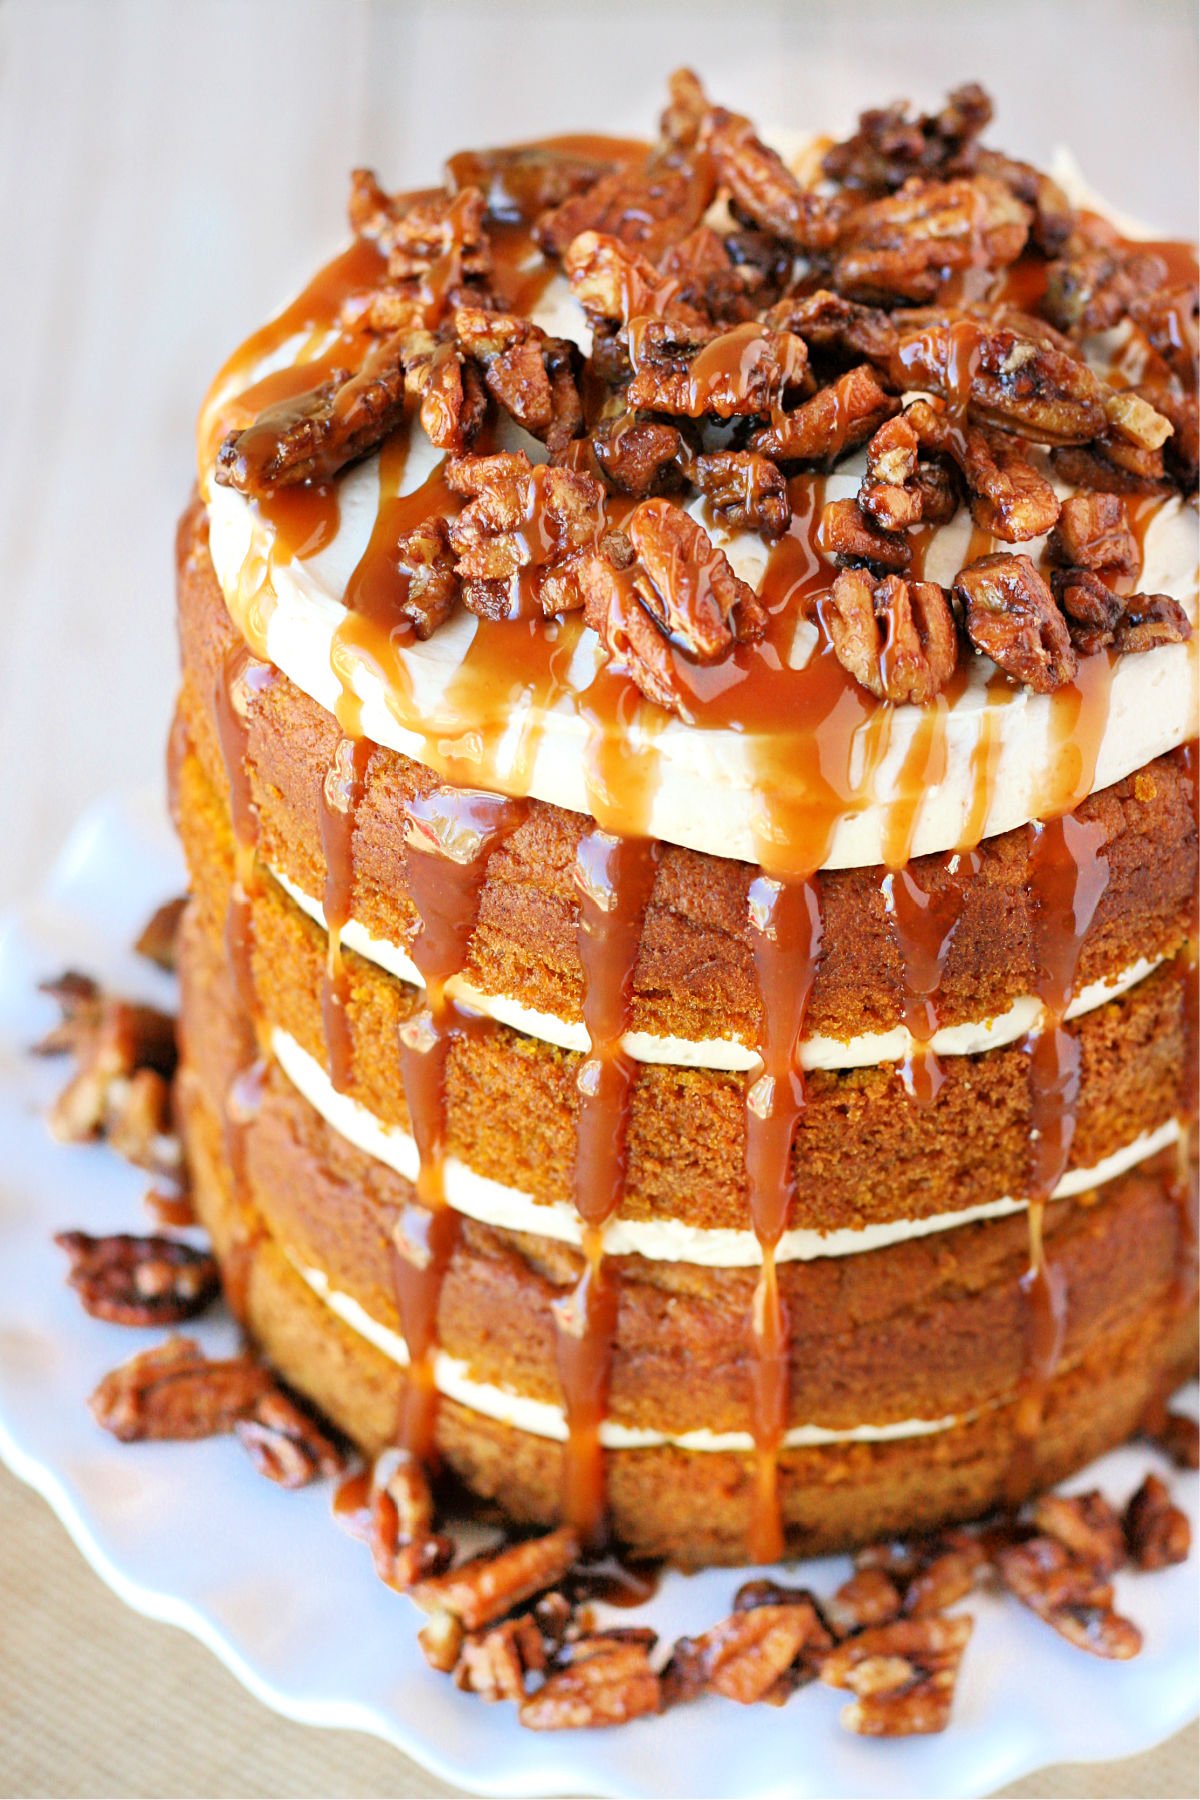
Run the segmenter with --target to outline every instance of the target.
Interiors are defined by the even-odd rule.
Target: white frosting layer
[[[630,1030],[621,1039],[623,1050],[637,1062],[737,1072],[758,1068],[760,1059],[754,1049],[735,1038],[686,1039]],[[449,995],[482,1015],[558,1048],[584,1053],[591,1048],[585,1025],[530,1008],[511,997],[485,994],[459,976],[446,983]],[[804,1039],[800,1048],[800,1063],[804,1070],[839,1070],[899,1062],[913,1054],[918,1046],[910,1031],[902,1024],[886,1032],[864,1033],[846,1041],[818,1035]],[[1038,1027],[1046,1012],[1040,1000],[1025,995],[997,1017],[940,1028],[929,1041],[928,1048],[942,1057],[974,1055],[1012,1043]],[[423,986],[419,970],[402,947],[373,935],[353,918],[341,929],[342,944],[408,984]],[[1158,966],[1160,959],[1142,959],[1109,979],[1088,984],[1077,993],[1065,1013],[1066,1019],[1078,1018],[1126,992]],[[277,868],[270,869],[275,879],[310,918],[325,927],[323,906]]]
[[[439,1350],[434,1355],[433,1375],[439,1393],[484,1416],[539,1437],[565,1442],[568,1436],[565,1412],[554,1404],[521,1395],[499,1385],[475,1381],[462,1361]],[[753,1452],[755,1443],[750,1433],[700,1430],[674,1435],[643,1428],[632,1428],[606,1418],[599,1427],[600,1442],[607,1448],[626,1450],[667,1446],[695,1452]],[[322,1271],[307,1267],[289,1253],[289,1260],[316,1295],[352,1329],[402,1367],[410,1362],[407,1347],[401,1335],[372,1318],[355,1299],[331,1287]],[[976,1415],[972,1414],[932,1420],[909,1420],[837,1430],[811,1425],[791,1428],[782,1440],[785,1448],[859,1441],[884,1441],[924,1436],[945,1430]]]
[[[291,1037],[276,1027],[272,1032],[272,1048],[279,1065],[292,1084],[338,1134],[409,1181],[415,1180],[419,1161],[416,1143],[406,1131],[380,1120],[355,1099],[335,1089],[323,1068]],[[713,1267],[753,1267],[761,1263],[761,1249],[752,1229],[699,1228],[673,1220],[617,1220],[604,1227],[604,1253]],[[443,1164],[445,1197],[454,1211],[493,1227],[538,1234],[576,1246],[582,1243],[576,1208],[565,1202],[541,1202],[522,1191],[497,1182],[450,1155]],[[809,1229],[787,1230],[779,1242],[775,1260],[782,1262],[854,1255],[1024,1210],[1026,1203],[1022,1198],[1006,1197],[955,1212],[824,1233]],[[1087,1169],[1070,1169],[1051,1197],[1066,1198],[1103,1184],[1176,1140],[1179,1126],[1172,1120]]]

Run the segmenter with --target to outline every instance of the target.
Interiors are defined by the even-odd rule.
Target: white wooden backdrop
[[[1006,0],[845,0],[832,4],[754,0],[607,0],[602,4],[523,0],[10,0],[0,6],[0,904],[37,880],[77,811],[105,789],[157,775],[175,680],[170,570],[173,521],[189,489],[193,413],[215,365],[339,240],[348,167],[370,161],[398,186],[432,177],[445,153],[461,145],[585,126],[638,129],[654,119],[665,73],[682,60],[697,65],[714,92],[771,120],[839,129],[861,105],[906,94],[928,104],[957,79],[980,77],[998,99],[997,143],[1038,160],[1069,139],[1094,182],[1126,209],[1179,232],[1192,230],[1196,204],[1196,25],[1192,0]]]

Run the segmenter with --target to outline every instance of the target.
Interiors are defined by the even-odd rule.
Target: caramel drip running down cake
[[[370,1454],[398,1443],[526,1524],[571,1521],[583,1539],[699,1565],[816,1552],[975,1516],[1061,1478],[1125,1436],[1194,1361],[1196,1227],[1187,1144],[1195,1098],[1196,656],[1196,287],[1191,247],[1130,237],[1083,190],[986,146],[990,102],[969,85],[932,115],[872,110],[846,141],[760,132],[678,73],[654,143],[582,135],[453,155],[438,186],[394,194],[364,169],[352,175],[349,243],[219,371],[198,422],[199,488],[178,535],[182,689],[171,747],[172,800],[192,879],[182,944],[182,1131],[231,1306],[272,1364]]]

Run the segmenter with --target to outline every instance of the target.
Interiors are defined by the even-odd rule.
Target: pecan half
[[[1050,590],[1028,556],[1004,553],[982,557],[959,572],[953,592],[963,611],[965,627],[972,643],[1012,678],[1038,692],[1052,692],[1074,678],[1077,665],[1067,626]]]
[[[482,617],[507,618],[519,610],[525,591],[547,614],[582,604],[582,596],[571,590],[568,560],[573,553],[597,542],[603,530],[603,493],[599,482],[589,475],[561,467],[533,466],[523,452],[504,452],[489,456],[469,456],[449,462],[444,477],[453,491],[468,498],[468,503],[448,528],[465,606]],[[517,583],[516,604],[513,592],[514,577]]]
[[[1043,308],[1048,318],[1063,330],[1086,334],[1103,332],[1119,324],[1139,298],[1159,291],[1167,281],[1166,264],[1153,252],[1120,248],[1113,228],[1097,218],[1078,221],[1059,257],[1048,266]]]
[[[822,164],[826,177],[865,193],[886,193],[900,186],[912,175],[934,175],[953,165],[957,173],[971,164],[977,137],[992,118],[992,102],[977,82],[954,88],[940,112],[910,117],[905,101],[860,113],[857,132],[825,153]]]
[[[719,184],[726,189],[737,214],[798,250],[820,251],[832,248],[848,208],[844,199],[804,189],[777,153],[762,142],[748,118],[714,107],[705,119],[704,140],[713,162]]]
[[[597,551],[582,555],[575,577],[584,596],[583,616],[586,624],[595,631],[610,659],[622,667],[644,696],[669,711],[685,715],[684,696],[679,689],[671,645],[641,601],[632,577],[633,547],[623,534],[609,533]]]
[[[406,392],[418,400],[421,426],[435,447],[459,453],[474,440],[486,415],[487,397],[481,377],[474,363],[464,357],[455,342],[437,338],[427,329],[413,329],[399,335],[404,360]]]
[[[852,213],[840,236],[832,260],[831,285],[850,298],[862,301],[933,301],[949,276],[974,270],[991,271],[1005,267],[1019,256],[1029,234],[1030,213],[1004,184],[989,178],[932,180],[913,177],[893,195],[865,204]]]
[[[426,640],[449,618],[457,602],[459,586],[446,518],[434,515],[406,532],[398,534],[393,545],[393,567],[398,579],[395,587],[397,610],[410,621],[418,640]]]
[[[695,418],[711,415],[721,418],[770,413],[781,407],[785,396],[804,384],[807,368],[807,350],[802,339],[788,333],[777,333],[752,320],[722,332],[685,322],[677,317],[642,316],[631,321],[628,331],[629,356],[634,375],[625,396],[630,407]]]
[[[698,327],[708,322],[701,313],[680,301],[680,280],[662,273],[657,266],[631,246],[610,235],[594,231],[582,232],[568,247],[562,261],[574,295],[590,317],[624,325],[633,317],[661,315],[671,312]]]
[[[832,1640],[811,1602],[802,1600],[740,1609],[698,1637],[677,1639],[662,1679],[668,1704],[692,1699],[705,1692],[717,1693],[744,1705],[775,1697],[786,1698],[796,1685],[788,1677],[807,1651],[810,1667],[797,1673],[799,1681],[811,1677],[811,1663],[832,1646]]]
[[[564,340],[549,337],[529,320],[475,308],[459,307],[453,314],[453,327],[460,349],[481,366],[487,388],[515,421],[555,453],[582,430],[582,409],[575,380],[573,347]]]
[[[590,441],[597,463],[608,481],[618,491],[641,497],[679,485],[682,480],[681,460],[683,441],[678,430],[664,422],[640,418],[632,412],[623,410],[618,414],[601,421],[592,432]]]
[[[865,470],[858,497],[859,507],[873,525],[884,532],[895,532],[917,522],[944,523],[954,516],[960,503],[960,488],[953,461],[939,453],[920,459],[924,444],[913,422],[921,408],[933,417],[932,409],[920,401],[881,425],[868,442]]]
[[[1091,1653],[1109,1659],[1126,1659],[1140,1652],[1143,1635],[1133,1623],[1112,1611],[1113,1585],[1056,1538],[1038,1536],[998,1548],[993,1562],[1004,1586],[1068,1641]]]
[[[660,134],[665,141],[682,149],[692,149],[698,141],[709,108],[709,102],[699,78],[691,69],[684,67],[674,71],[668,78],[669,102],[660,118]]]
[[[454,193],[473,188],[483,194],[487,219],[507,223],[532,223],[538,215],[589,189],[602,178],[615,172],[613,160],[556,147],[531,144],[457,152],[448,159],[445,170]]]
[[[750,438],[749,448],[776,461],[815,463],[829,466],[871,437],[878,427],[900,409],[900,399],[885,390],[871,366],[865,363],[851,369],[796,408],[777,417]]]
[[[1061,252],[1075,227],[1077,217],[1064,190],[1046,173],[1027,163],[993,150],[977,146],[972,160],[974,172],[1001,181],[1032,213],[1031,239],[1043,256],[1052,257]]]
[[[140,1353],[104,1377],[88,1401],[97,1423],[123,1441],[193,1439],[231,1432],[237,1420],[249,1415],[274,1384],[267,1370],[248,1355],[210,1362],[193,1340],[172,1336],[156,1347]]]
[[[1060,504],[1051,484],[1029,460],[1024,447],[1008,433],[969,425],[963,434],[963,451],[959,466],[967,487],[972,518],[982,529],[1007,542],[1020,542],[1039,537],[1052,529],[1059,517]]]
[[[1060,478],[1076,487],[1125,496],[1158,495],[1167,497],[1173,490],[1165,475],[1165,457],[1163,452],[1151,453],[1132,459],[1127,455],[1115,459],[1112,441],[1102,436],[1087,444],[1062,445],[1051,450],[1051,458],[1055,472]],[[1140,466],[1128,467],[1131,460]]]
[[[686,235],[699,223],[713,196],[713,175],[708,159],[685,154],[648,158],[640,165],[628,165],[592,184],[589,188],[539,216],[534,229],[535,239],[546,252],[560,258],[574,239],[587,230],[605,233],[638,249],[653,262],[657,260],[670,243]]]
[[[619,1725],[663,1708],[662,1682],[648,1660],[655,1638],[652,1632],[614,1630],[580,1637],[565,1650],[566,1664],[553,1670],[539,1689],[520,1704],[519,1721],[532,1730],[549,1730]]]
[[[455,257],[463,275],[485,275],[492,265],[485,225],[486,203],[477,187],[463,186],[455,194],[443,189],[414,195],[388,196],[369,169],[352,170],[348,213],[354,235],[374,241],[387,258],[389,277],[400,281],[423,277],[442,259]]]
[[[751,588],[735,574],[725,554],[714,545],[705,530],[687,514],[663,499],[650,499],[641,503],[626,520],[624,528],[636,559],[629,572],[633,587],[651,616],[691,659],[704,663],[716,661],[729,652],[739,632],[739,614],[753,614],[758,604]]]
[[[528,1675],[544,1671],[547,1660],[546,1646],[536,1620],[531,1614],[523,1614],[481,1631],[468,1633],[463,1636],[453,1668],[453,1679],[459,1688],[476,1694],[489,1703],[508,1700],[520,1703],[525,1698]]]
[[[803,338],[813,352],[855,362],[864,360],[886,369],[895,353],[899,337],[896,321],[887,311],[850,300],[828,289],[819,289],[810,294],[783,298],[766,315],[766,323],[774,329],[791,331]]]
[[[1109,648],[1123,654],[1142,653],[1166,644],[1188,641],[1192,627],[1181,605],[1170,596],[1136,594],[1124,596],[1116,595],[1094,571],[1081,568],[1053,569],[1051,577],[1054,593],[1069,619],[1072,642],[1082,655]]]
[[[1167,1486],[1155,1474],[1148,1474],[1128,1504],[1124,1517],[1124,1533],[1130,1556],[1140,1570],[1153,1570],[1185,1561],[1190,1551],[1191,1531],[1189,1522],[1182,1510],[1172,1504]]]
[[[59,1017],[54,1025],[31,1049],[33,1054],[41,1056],[78,1055],[91,1045],[100,1026],[103,1010],[103,994],[97,982],[81,972],[68,969],[58,976],[38,983],[38,990],[58,1006]]]
[[[823,553],[844,566],[865,563],[879,569],[895,572],[906,570],[911,562],[912,548],[909,539],[901,533],[880,530],[868,519],[857,501],[847,499],[829,502],[823,509],[818,534],[819,545]]]
[[[1140,552],[1129,523],[1127,511],[1120,497],[1102,492],[1072,495],[1062,502],[1059,519],[1046,545],[1048,558],[1058,565],[1080,567],[1094,571],[1108,570],[1115,573],[1134,574],[1140,566]]]
[[[182,1167],[182,1151],[171,1120],[171,1084],[176,1062],[175,1021],[157,1009],[105,996],[70,1002],[73,1010],[56,1037],[65,1045],[68,1036],[77,1058],[77,1069],[47,1114],[50,1129],[61,1142],[85,1142],[102,1136],[127,1160],[158,1175],[176,1179]]]
[[[935,1733],[943,1730],[949,1721],[959,1667],[974,1623],[967,1615],[895,1621],[863,1632],[843,1642],[826,1656],[819,1671],[821,1680],[831,1686],[850,1689],[858,1698],[842,1712],[842,1723],[861,1735],[894,1736]]]
[[[824,1608],[826,1617],[842,1637],[864,1629],[885,1624],[900,1616],[903,1595],[892,1577],[881,1567],[867,1566],[859,1569],[839,1587]]]
[[[237,1418],[232,1429],[260,1474],[286,1489],[296,1489],[339,1472],[346,1461],[340,1445],[312,1414],[280,1389],[269,1390],[256,1402],[250,1417]]]
[[[1177,380],[1194,393],[1197,383],[1197,364],[1200,351],[1200,293],[1194,283],[1162,288],[1140,296],[1130,301],[1129,314],[1159,356],[1165,361]]]
[[[914,1618],[939,1613],[968,1595],[988,1560],[980,1540],[965,1530],[949,1530],[930,1537],[899,1541],[887,1541],[862,1548],[855,1556],[856,1568],[863,1573],[884,1572],[899,1591],[904,1614]]]
[[[367,1537],[377,1575],[390,1586],[405,1592],[420,1580],[443,1573],[454,1557],[451,1541],[436,1532],[433,1500],[427,1478],[418,1461],[407,1452],[397,1448],[382,1453],[372,1466],[367,1502],[368,1529]]]
[[[961,409],[968,403],[972,418],[1050,445],[1081,444],[1101,434],[1106,427],[1105,391],[1086,363],[1010,328],[963,315],[945,314],[926,324],[914,320],[914,328],[902,334],[887,371],[896,385],[937,394]]]
[[[877,579],[864,569],[845,569],[837,576],[823,616],[837,659],[859,683],[878,698],[900,703],[927,704],[941,691],[953,672],[958,654],[955,626],[944,591],[936,583],[904,581],[892,574]]]
[[[699,456],[690,467],[690,477],[705,495],[714,514],[728,527],[759,532],[770,538],[780,537],[787,531],[791,518],[791,508],[786,480],[776,465],[767,458],[754,452],[721,451]]]
[[[1180,1413],[1167,1412],[1159,1425],[1156,1421],[1153,1429],[1143,1428],[1143,1435],[1165,1453],[1177,1468],[1189,1470],[1200,1468],[1200,1427],[1195,1419]]]
[[[1111,1505],[1099,1491],[1093,1490],[1082,1494],[1069,1496],[1053,1493],[1042,1494],[1034,1503],[1031,1510],[1032,1522],[1038,1531],[1061,1542],[1067,1549],[1095,1569],[1102,1576],[1111,1574],[1124,1565],[1126,1550],[1120,1519]]]
[[[175,972],[178,934],[187,898],[186,894],[167,901],[156,910],[143,928],[134,945],[135,952],[157,966],[169,972]]]
[[[172,1238],[126,1234],[98,1237],[79,1231],[57,1233],[54,1242],[70,1256],[69,1285],[77,1292],[87,1313],[116,1324],[143,1326],[175,1324],[198,1315],[218,1296],[220,1282],[215,1257]]]
[[[494,1555],[478,1557],[449,1572],[418,1582],[411,1590],[411,1597],[426,1613],[449,1612],[470,1632],[491,1625],[531,1597],[555,1586],[579,1557],[580,1546],[576,1535],[565,1527],[542,1536],[512,1545]]]

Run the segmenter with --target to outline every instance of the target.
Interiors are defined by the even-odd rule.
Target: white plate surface
[[[289,1494],[260,1479],[234,1440],[122,1447],[94,1426],[84,1399],[104,1371],[162,1334],[123,1330],[89,1319],[65,1285],[55,1229],[150,1229],[140,1198],[146,1182],[104,1150],[54,1145],[40,1116],[63,1072],[25,1054],[51,1017],[34,984],[71,963],[148,999],[169,997],[169,984],[127,948],[154,905],[181,887],[180,860],[156,799],[113,799],[85,817],[71,837],[44,892],[0,931],[0,1455],[47,1498],[95,1569],[132,1607],[192,1631],[264,1702],[300,1722],[365,1730],[394,1743],[448,1781],[482,1794],[759,1797],[978,1796],[1053,1762],[1125,1757],[1151,1747],[1193,1717],[1200,1680],[1195,1563],[1150,1576],[1120,1575],[1117,1601],[1145,1630],[1146,1650],[1131,1664],[1106,1664],[1073,1650],[1018,1605],[980,1594],[969,1603],[976,1620],[949,1732],[937,1738],[873,1743],[844,1733],[836,1717],[846,1697],[813,1684],[782,1709],[742,1709],[716,1698],[618,1731],[539,1736],[520,1730],[510,1707],[483,1705],[426,1669],[415,1644],[416,1612],[374,1578],[366,1552],[332,1522],[329,1485]],[[665,1638],[702,1629],[726,1613],[740,1575],[721,1571],[667,1579],[644,1613]],[[1111,1454],[1068,1488],[1096,1485],[1122,1500],[1160,1458],[1141,1446]],[[822,1594],[845,1576],[844,1558],[804,1564],[799,1578]],[[222,1314],[194,1328],[210,1350],[232,1347],[233,1326]],[[1171,1474],[1175,1495],[1196,1523],[1196,1479]]]

